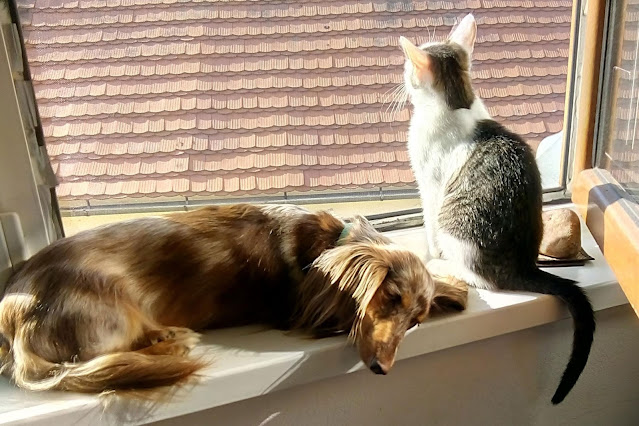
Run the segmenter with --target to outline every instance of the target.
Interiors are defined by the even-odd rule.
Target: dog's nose
[[[374,358],[370,364],[369,369],[376,374],[386,375],[387,373],[387,368],[378,362],[377,358]]]

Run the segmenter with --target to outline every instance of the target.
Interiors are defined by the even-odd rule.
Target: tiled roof
[[[481,1],[377,1],[279,0],[271,1],[157,0],[18,0],[26,45],[50,157],[60,181],[58,194],[61,200],[200,195],[227,196],[379,187],[396,188],[414,185],[405,146],[410,115],[408,106],[395,114],[388,107],[389,95],[402,78],[403,56],[397,42],[401,34],[419,42],[446,35],[457,18],[471,10],[478,19],[479,30],[472,73],[476,87],[493,116],[536,146],[543,138],[562,129],[572,1],[563,0]]]

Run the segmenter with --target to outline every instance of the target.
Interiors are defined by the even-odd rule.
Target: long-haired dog
[[[137,219],[100,227],[57,241],[35,255],[10,279],[0,307],[0,333],[2,337],[1,369],[20,387],[32,390],[54,389],[87,392],[156,387],[178,383],[202,367],[204,362],[186,355],[199,338],[195,330],[260,323],[286,330],[300,330],[317,337],[348,332],[363,361],[373,372],[384,374],[393,366],[396,350],[407,329],[423,321],[432,310],[464,310],[468,293],[465,285],[433,280],[417,255],[396,246],[359,216],[346,223],[326,212],[313,213],[295,206],[258,206],[242,204],[214,207],[160,217]]]

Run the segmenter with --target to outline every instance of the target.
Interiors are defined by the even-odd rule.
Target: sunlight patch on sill
[[[533,295],[517,293],[494,292],[487,290],[477,289],[478,297],[485,302],[490,308],[495,309],[531,301],[536,299],[539,295]]]

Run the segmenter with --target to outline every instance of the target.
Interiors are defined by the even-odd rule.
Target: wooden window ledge
[[[602,251],[608,263],[617,277],[622,288],[633,307],[635,312],[639,314],[639,206],[611,175],[607,170],[594,168],[585,170],[579,173],[573,181],[572,200],[577,207],[589,229]]]

